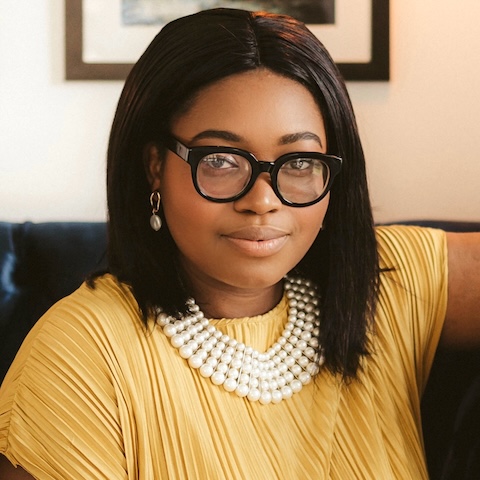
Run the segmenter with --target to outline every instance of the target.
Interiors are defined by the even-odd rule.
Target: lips
[[[285,230],[273,227],[266,227],[248,226],[222,236],[237,249],[248,255],[255,256],[266,256],[278,253],[287,241],[289,235]]]

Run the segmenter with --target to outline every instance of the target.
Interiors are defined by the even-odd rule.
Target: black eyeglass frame
[[[214,146],[206,146],[188,147],[174,137],[170,136],[165,139],[165,146],[180,158],[189,164],[191,168],[192,181],[197,192],[204,198],[210,201],[218,203],[228,203],[239,199],[248,193],[261,173],[269,173],[271,178],[271,186],[277,196],[283,204],[294,207],[304,207],[312,205],[322,200],[328,193],[331,189],[335,177],[340,173],[342,165],[342,158],[334,155],[325,154],[318,152],[295,152],[284,154],[272,162],[260,161],[250,152],[232,147]],[[241,156],[247,160],[251,166],[251,174],[250,179],[241,192],[231,197],[225,198],[217,198],[211,197],[202,191],[199,186],[197,180],[197,171],[200,161],[206,156],[213,153],[228,153]],[[310,158],[320,160],[326,164],[330,171],[329,179],[324,191],[317,199],[304,203],[294,203],[284,198],[278,188],[278,184],[277,179],[280,168],[289,161],[300,158]]]

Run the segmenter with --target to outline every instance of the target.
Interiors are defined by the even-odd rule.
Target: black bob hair
[[[321,331],[319,339],[324,349],[327,369],[346,378],[355,376],[361,363],[361,358],[368,353],[368,333],[372,324],[378,293],[379,274],[377,248],[366,178],[364,157],[351,104],[344,82],[328,52],[304,24],[287,16],[230,9],[212,9],[178,19],[166,25],[158,34],[133,68],[127,79],[117,107],[109,141],[107,184],[109,218],[108,270],[120,280],[130,286],[142,312],[145,324],[156,306],[160,306],[172,315],[185,311],[185,301],[189,296],[178,275],[176,246],[165,223],[159,232],[154,232],[149,225],[151,210],[149,202],[150,189],[145,170],[145,146],[153,142],[162,147],[162,140],[169,132],[169,123],[202,88],[230,75],[263,68],[297,81],[309,90],[317,102],[324,118],[327,138],[328,152],[343,157],[342,171],[334,182],[324,226],[310,249],[295,270],[318,284],[321,294]]]

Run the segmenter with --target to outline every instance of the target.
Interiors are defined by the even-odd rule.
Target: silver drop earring
[[[150,218],[150,224],[151,228],[155,231],[160,231],[162,224],[161,218],[157,214],[160,208],[160,204],[161,198],[159,191],[154,191],[150,196],[150,202],[152,209],[152,214]]]

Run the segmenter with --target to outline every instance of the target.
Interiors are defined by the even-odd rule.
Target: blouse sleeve
[[[108,342],[99,322],[95,322],[95,311],[90,311],[80,295],[62,301],[51,309],[36,325],[25,341],[0,390],[0,451],[15,465],[20,465],[37,479],[100,479],[111,480],[127,478],[118,405],[118,391],[109,366]]]
[[[445,232],[434,229],[406,226],[378,228],[379,250],[381,266],[384,270],[381,276],[381,287],[379,308],[383,313],[384,321],[402,356],[407,369],[413,371],[419,391],[422,392],[425,387],[439,341],[445,317],[447,304],[448,271],[446,239]]]

